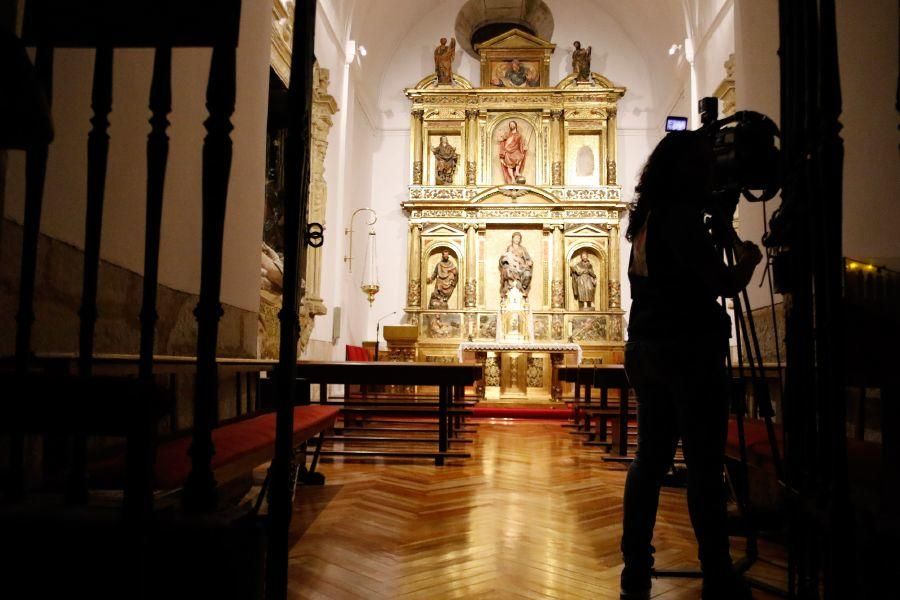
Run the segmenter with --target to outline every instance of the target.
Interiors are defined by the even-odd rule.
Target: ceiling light
[[[671,44],[673,45],[669,48],[668,53],[670,56],[675,54],[680,51],[682,46],[679,44]]]
[[[367,51],[365,47],[366,46],[360,45],[358,49],[360,56],[361,56],[365,57],[367,55]]]

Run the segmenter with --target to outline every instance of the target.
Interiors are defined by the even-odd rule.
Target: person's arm
[[[736,261],[734,266],[729,267],[724,263],[723,256],[715,248],[708,232],[699,215],[688,214],[674,218],[679,226],[666,232],[666,237],[673,242],[668,245],[685,276],[699,279],[705,287],[718,296],[735,297],[751,281],[756,265],[762,260],[762,255],[758,247],[750,241],[743,242],[735,249]]]

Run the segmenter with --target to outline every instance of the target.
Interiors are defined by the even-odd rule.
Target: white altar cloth
[[[460,344],[458,351],[458,357],[460,362],[462,362],[464,352],[468,351],[477,352],[537,352],[560,353],[576,352],[578,365],[582,360],[582,350],[580,345],[575,343],[563,343],[519,342],[495,342],[464,342]]]

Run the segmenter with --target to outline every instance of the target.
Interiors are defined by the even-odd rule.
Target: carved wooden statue
[[[508,131],[501,134],[498,140],[499,151],[498,155],[502,171],[506,184],[522,184],[526,182],[523,173],[527,152],[526,142],[519,131],[517,121],[511,120],[508,126]]]
[[[429,308],[448,308],[448,301],[452,294],[458,282],[458,271],[457,267],[450,257],[449,251],[445,250],[442,253],[442,260],[436,264],[432,273],[427,280],[427,283],[435,283],[434,288],[429,301]]]
[[[455,56],[456,44],[455,39],[451,39],[448,47],[446,38],[441,38],[439,46],[435,48],[434,53],[435,70],[438,85],[452,85],[452,63]]]
[[[581,309],[592,309],[594,305],[597,277],[595,273],[586,251],[581,251],[580,260],[575,260],[570,265],[570,274],[572,282],[572,287],[575,298],[578,302]]]
[[[452,185],[454,176],[456,169],[459,156],[455,148],[449,144],[446,136],[441,136],[439,145],[432,148],[435,159],[435,177],[437,185]]]
[[[577,82],[591,82],[591,70],[590,66],[591,60],[592,47],[588,45],[587,49],[582,49],[580,41],[575,41],[574,44],[575,49],[572,55],[572,63],[573,73]]]
[[[521,244],[522,236],[518,231],[512,234],[511,243],[500,258],[499,263],[501,282],[501,299],[505,298],[517,282],[524,297],[528,298],[532,276],[533,262],[527,250]]]

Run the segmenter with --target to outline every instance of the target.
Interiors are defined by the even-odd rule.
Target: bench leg
[[[323,431],[319,433],[317,445],[313,455],[310,467],[307,469],[305,464],[306,460],[306,452],[307,444],[302,444],[304,448],[302,462],[298,463],[297,474],[294,485],[295,489],[298,481],[304,485],[324,485],[325,481],[325,476],[315,470],[316,469],[320,455],[325,432]]]

